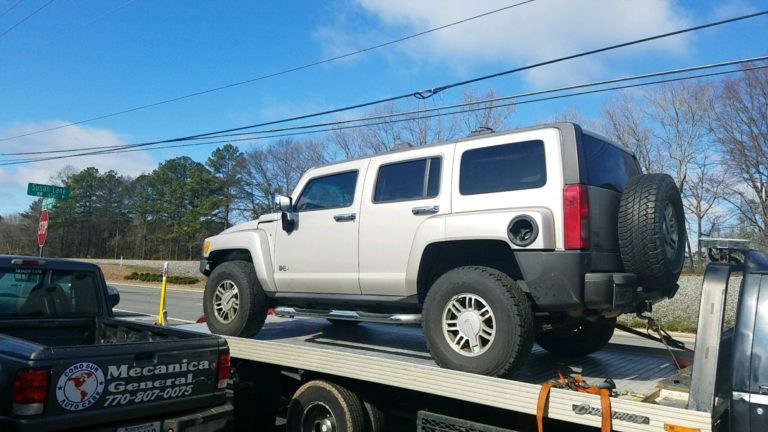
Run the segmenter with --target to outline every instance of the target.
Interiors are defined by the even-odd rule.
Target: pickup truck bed
[[[240,359],[360,381],[386,385],[528,414],[535,414],[540,384],[556,377],[558,371],[583,375],[587,382],[596,385],[608,377],[614,380],[619,394],[613,401],[614,420],[613,429],[619,431],[663,431],[666,423],[698,428],[702,431],[711,431],[711,416],[706,413],[647,403],[659,397],[657,386],[677,373],[669,353],[662,347],[628,345],[642,340],[619,332],[605,349],[580,359],[567,361],[558,359],[536,346],[525,366],[510,379],[501,379],[438,368],[429,356],[420,327],[370,323],[341,327],[322,319],[310,318],[282,318],[270,316],[262,331],[253,339],[227,337],[233,360]],[[598,396],[564,390],[552,389],[548,417],[599,428],[600,417],[575,408],[584,404],[600,408]],[[207,332],[205,325],[190,325],[183,328]],[[619,421],[616,414],[635,421]]]
[[[49,258],[0,256],[0,432],[81,431],[139,432],[174,431],[210,432],[228,430],[232,420],[232,408],[228,401],[225,388],[229,374],[229,350],[222,338],[148,324],[114,319],[111,308],[119,301],[119,293],[105,284],[100,268],[92,264]]]

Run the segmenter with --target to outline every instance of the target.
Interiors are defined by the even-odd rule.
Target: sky
[[[7,138],[82,121],[294,68],[393,40],[524,1],[394,0],[261,1],[141,0],[0,0],[0,163],[16,158],[6,153],[83,148],[160,140],[287,118],[414,92],[588,50],[766,9],[765,3],[757,0],[713,0],[691,1],[651,0],[539,0],[351,57],[181,100],[18,138]],[[468,88],[482,94],[492,89],[500,96],[579,83],[768,54],[768,15],[476,83]],[[153,171],[162,160],[184,155],[204,163],[215,145],[74,158],[17,165],[0,165],[0,216],[26,210],[35,198],[26,196],[27,182],[46,183],[67,165],[79,170],[89,166],[133,176]],[[520,106],[514,116],[514,127],[547,122],[571,109],[595,118],[610,95],[605,94]],[[435,95],[429,102],[438,106],[458,101],[467,87],[458,87]],[[343,114],[348,117],[364,115],[364,110]],[[306,122],[340,118],[332,116]]]

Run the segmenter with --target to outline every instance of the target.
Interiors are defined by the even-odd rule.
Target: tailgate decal
[[[99,366],[90,362],[81,362],[72,365],[63,372],[59,378],[56,387],[56,398],[60,406],[66,410],[77,411],[87,408],[95,403],[103,393],[106,381],[103,372]]]
[[[135,362],[110,364],[100,366],[92,362],[78,362],[66,368],[60,375],[57,382],[55,395],[58,403],[63,409],[70,411],[79,411],[94,406],[107,408],[181,398],[205,393],[212,390],[212,379],[217,366],[215,361],[203,360],[191,360],[175,357],[172,362],[138,366]]]

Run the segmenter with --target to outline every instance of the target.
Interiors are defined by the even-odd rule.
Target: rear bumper
[[[122,428],[127,431],[134,430],[148,430],[138,428],[143,425],[161,426],[158,432],[166,432],[171,430],[175,432],[211,432],[228,431],[232,429],[234,423],[233,414],[233,408],[230,402],[216,407],[195,410],[188,412],[178,413],[169,417],[162,417],[154,416],[125,422],[102,425],[95,427],[77,427],[76,430],[83,432],[115,432]],[[33,432],[67,430],[65,422],[49,422],[45,415],[16,421],[8,418],[0,418],[0,429],[4,432]]]
[[[636,275],[622,272],[623,268],[618,254],[602,253],[595,253],[587,251],[527,251],[516,252],[515,256],[528,291],[539,310],[553,312],[586,309],[604,311],[632,312],[642,303],[648,300],[655,300],[665,297],[671,297],[675,293],[647,292],[638,283]]]

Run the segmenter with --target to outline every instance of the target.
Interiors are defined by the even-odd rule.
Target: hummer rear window
[[[460,178],[460,194],[469,195],[510,191],[537,188],[545,185],[547,180],[544,147],[543,141],[539,140],[528,141],[480,148],[464,152],[461,159]]]
[[[94,272],[54,270],[30,268],[11,268],[9,269],[0,269],[0,318],[21,318],[77,316],[93,316],[98,313],[99,283]]]
[[[582,134],[582,147],[587,174],[587,184],[594,186],[614,190],[618,192],[622,191],[629,178],[641,174],[638,164],[631,154],[588,134]]]

